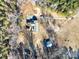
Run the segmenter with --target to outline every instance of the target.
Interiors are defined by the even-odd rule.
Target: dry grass
[[[58,34],[58,40],[59,44],[67,47],[71,46],[75,51],[78,47],[79,49],[79,29],[78,31],[79,27],[78,24],[79,26],[79,17],[77,20],[76,18],[68,22],[62,26],[60,32]]]
[[[21,12],[25,18],[27,14],[28,15],[30,14],[33,15],[31,14],[38,16],[39,16],[40,12],[40,9],[39,8],[34,6],[29,2],[24,4],[21,6]],[[39,45],[42,46],[41,43],[41,42],[44,38],[48,38],[48,36],[44,27],[39,23],[39,32],[33,32],[33,41],[35,46]],[[23,32],[19,33],[18,40],[16,41],[21,42],[23,42],[25,45],[28,37],[30,37],[26,34],[28,34],[26,30],[24,28]],[[22,21],[23,25],[24,27],[24,23]],[[24,20],[23,19],[23,21],[24,21]],[[24,33],[24,31],[25,31],[25,32]]]
[[[34,14],[34,6],[29,2],[27,3],[22,4],[21,9],[21,14],[22,12],[24,17],[25,16],[29,14]]]
[[[67,20],[68,19],[66,19],[62,16],[57,15],[57,13],[52,12],[48,12],[52,14],[51,15],[55,16],[53,17],[57,19],[56,22],[57,20],[57,24],[58,24],[62,25],[61,28],[60,29],[58,33],[57,31],[57,38],[59,46],[64,46],[68,47],[71,46],[75,51],[75,49],[79,48],[79,25],[78,27],[79,23],[79,18],[76,19],[76,18],[70,21],[65,23],[66,24],[62,24],[64,25],[61,24]],[[34,37],[33,39],[35,40],[33,41],[35,45],[41,45],[40,42],[40,40],[41,42],[43,38],[48,38],[48,33],[47,35],[46,30],[40,23],[39,26],[39,32],[35,33],[33,33]],[[37,8],[34,6],[29,2],[24,4],[21,6],[21,11],[25,17],[27,14],[33,14],[38,13],[33,11]],[[24,43],[24,39],[19,38],[19,41],[23,41]],[[21,34],[20,37],[22,37]]]

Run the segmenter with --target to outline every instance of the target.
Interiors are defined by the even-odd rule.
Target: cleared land
[[[66,22],[66,20],[69,20],[65,18],[60,16],[53,12],[52,13],[50,12],[54,17],[55,18],[56,18],[57,25],[58,24],[62,25],[61,26],[58,32],[57,33],[57,38],[59,46],[64,46],[69,47],[70,46],[75,50],[77,48],[79,48],[79,25],[78,27],[79,23],[79,16],[77,19],[76,17],[72,20]],[[33,14],[38,15],[35,13],[39,13],[38,14],[40,13],[36,10],[37,7],[32,5],[29,1],[28,3],[23,4],[21,7],[21,12],[22,12],[24,16],[28,14]],[[33,33],[35,37],[34,36],[35,41],[34,39],[35,46],[37,43],[39,46],[41,39],[42,41],[43,37],[48,37],[48,33],[47,35],[46,30],[40,23],[39,26],[39,32],[37,33]],[[20,36],[18,37],[21,37],[17,40],[24,42],[24,40],[20,38],[23,38]],[[41,12],[41,11],[40,10],[40,12]],[[64,24],[63,25],[63,23],[64,23]]]
[[[23,14],[25,18],[25,15],[33,15],[31,14],[38,16],[39,16],[40,12],[40,8],[39,10],[38,7],[33,6],[30,2],[27,3],[22,5],[21,7],[21,11]],[[39,32],[35,32],[37,33],[33,32],[33,36],[34,42],[33,40],[35,47],[37,45],[41,45],[40,42],[42,39],[47,37],[48,39],[48,36],[46,32],[46,28],[45,30],[42,25],[38,22],[39,26],[38,24],[39,28]],[[26,34],[20,33],[19,34],[17,42],[19,43],[20,42],[26,43],[27,39],[26,37],[23,37],[27,34],[25,33]]]

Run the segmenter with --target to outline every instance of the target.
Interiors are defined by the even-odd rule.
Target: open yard
[[[60,17],[60,16],[53,12],[52,12],[51,16],[52,14],[56,20],[58,26],[59,23],[61,26],[58,32],[57,33],[57,38],[59,46],[64,46],[69,47],[70,46],[75,50],[77,48],[79,48],[79,25],[78,27],[79,23],[79,16],[78,18],[76,17],[73,19],[65,23],[66,20],[69,20],[63,17]],[[22,12],[24,16],[29,15],[35,15],[37,16],[42,12],[37,10],[40,10],[38,7],[34,6],[29,2],[24,4],[21,6],[21,14]],[[46,38],[48,38],[48,34],[46,33],[46,29],[44,28],[43,27],[40,23],[39,26],[39,32],[35,33],[33,33],[34,37],[34,42],[35,46],[37,43],[39,45],[41,40],[45,37]],[[23,39],[22,36],[18,36],[20,37],[18,40],[21,41],[25,40]],[[63,23],[64,23],[64,24],[63,25]],[[21,38],[22,38],[22,39],[21,40]]]

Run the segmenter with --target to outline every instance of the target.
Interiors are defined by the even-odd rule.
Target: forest
[[[57,11],[67,14],[72,14],[74,11],[75,13],[75,11],[79,6],[79,0],[48,0],[50,6],[51,5],[55,6],[54,10],[55,9]]]

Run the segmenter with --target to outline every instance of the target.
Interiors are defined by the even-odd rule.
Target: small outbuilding
[[[43,42],[44,46],[47,48],[54,46],[53,45],[49,38],[48,39],[44,39]]]

